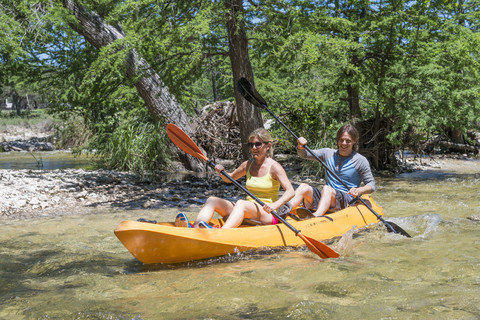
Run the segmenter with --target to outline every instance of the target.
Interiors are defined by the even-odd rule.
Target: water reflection
[[[399,225],[412,235],[410,239],[391,233],[381,224],[367,231],[352,233],[328,243],[344,255],[339,259],[321,260],[306,248],[268,249],[178,265],[143,265],[133,258],[115,237],[112,230],[123,220],[145,216],[158,220],[173,220],[179,209],[163,208],[151,210],[125,210],[86,216],[72,216],[1,222],[0,231],[0,319],[188,319],[192,318],[231,319],[478,319],[480,315],[480,245],[479,222],[467,218],[480,212],[478,163],[468,163],[469,170],[441,172],[440,178],[419,179],[417,175],[405,175],[399,178],[379,178],[376,199],[383,207],[387,219]],[[195,217],[198,207],[183,210],[190,217]]]
[[[53,151],[51,152],[0,152],[0,169],[10,169],[15,170],[26,169],[30,169],[34,170],[39,169],[49,170],[70,168],[75,169],[88,169],[92,168],[92,157],[88,157],[84,155],[78,156],[74,156],[71,152],[61,151]]]

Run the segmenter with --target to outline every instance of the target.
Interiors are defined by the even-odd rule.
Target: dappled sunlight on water
[[[453,171],[421,178],[419,173],[393,178],[378,179],[375,199],[384,209],[385,219],[400,226],[412,235],[411,239],[387,231],[381,223],[370,229],[346,234],[327,243],[343,255],[338,259],[321,260],[306,248],[267,249],[175,265],[143,265],[132,257],[112,232],[122,220],[140,218],[173,221],[178,209],[129,210],[86,216],[71,216],[0,222],[0,319],[183,319],[196,318],[231,319],[478,319],[480,315],[480,222],[468,217],[480,214],[480,201],[478,197],[480,164],[468,163],[469,172],[463,167],[459,174]],[[193,218],[199,208],[193,207],[185,212]]]

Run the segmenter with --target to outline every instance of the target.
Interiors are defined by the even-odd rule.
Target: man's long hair
[[[344,124],[337,132],[336,136],[337,146],[339,141],[343,133],[347,133],[353,138],[354,142],[353,149],[354,151],[358,151],[358,148],[359,134],[357,130],[353,125],[349,124]]]

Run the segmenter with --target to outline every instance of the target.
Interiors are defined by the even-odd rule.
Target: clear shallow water
[[[383,206],[388,221],[393,221],[412,235],[412,239],[389,233],[382,224],[371,230],[332,241],[329,245],[344,255],[339,259],[321,260],[305,248],[262,251],[173,266],[157,265],[144,266],[131,256],[113,234],[115,228],[122,220],[142,217],[160,220],[172,220],[179,210],[173,209],[113,212],[99,215],[73,216],[17,221],[1,221],[0,229],[0,319],[182,319],[201,318],[226,319],[480,319],[480,222],[467,219],[480,214],[480,201],[477,194],[480,189],[480,163],[472,162],[463,166],[449,167],[447,172],[436,170],[377,180],[376,200]],[[194,216],[199,208],[192,208],[186,215]]]
[[[76,169],[82,168],[86,169],[91,167],[92,157],[88,157],[84,155],[80,156],[74,156],[71,152],[59,151],[53,151],[51,152],[0,152],[0,169],[33,169],[31,170],[42,169],[47,170],[71,168]]]

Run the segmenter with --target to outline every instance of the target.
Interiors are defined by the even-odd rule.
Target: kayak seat
[[[262,223],[260,221],[252,219],[244,218],[241,224],[242,225],[255,226],[262,225]],[[222,217],[221,222],[222,220],[221,226],[228,218],[228,216],[224,216],[226,217]]]
[[[260,221],[246,218],[244,218],[242,222],[242,225],[246,225],[255,226],[262,225],[262,223]]]
[[[309,219],[315,217],[312,211],[304,207],[300,207],[296,209],[296,215],[302,220]]]
[[[295,213],[296,214],[291,216],[293,217],[296,216],[295,220],[299,221],[300,220],[306,220],[311,218],[315,218],[312,211],[311,210],[304,207],[297,207]],[[328,215],[336,212],[338,210],[333,209],[329,209],[324,215],[323,217],[327,217],[328,219],[332,219],[329,217],[326,216]]]
[[[349,206],[352,206],[362,204],[362,202],[357,198],[352,199],[349,203]],[[366,199],[362,199],[367,205],[371,207],[371,203],[370,201]]]
[[[158,222],[155,220],[151,220],[143,218],[140,218],[136,220],[139,222],[150,223],[155,224]]]

